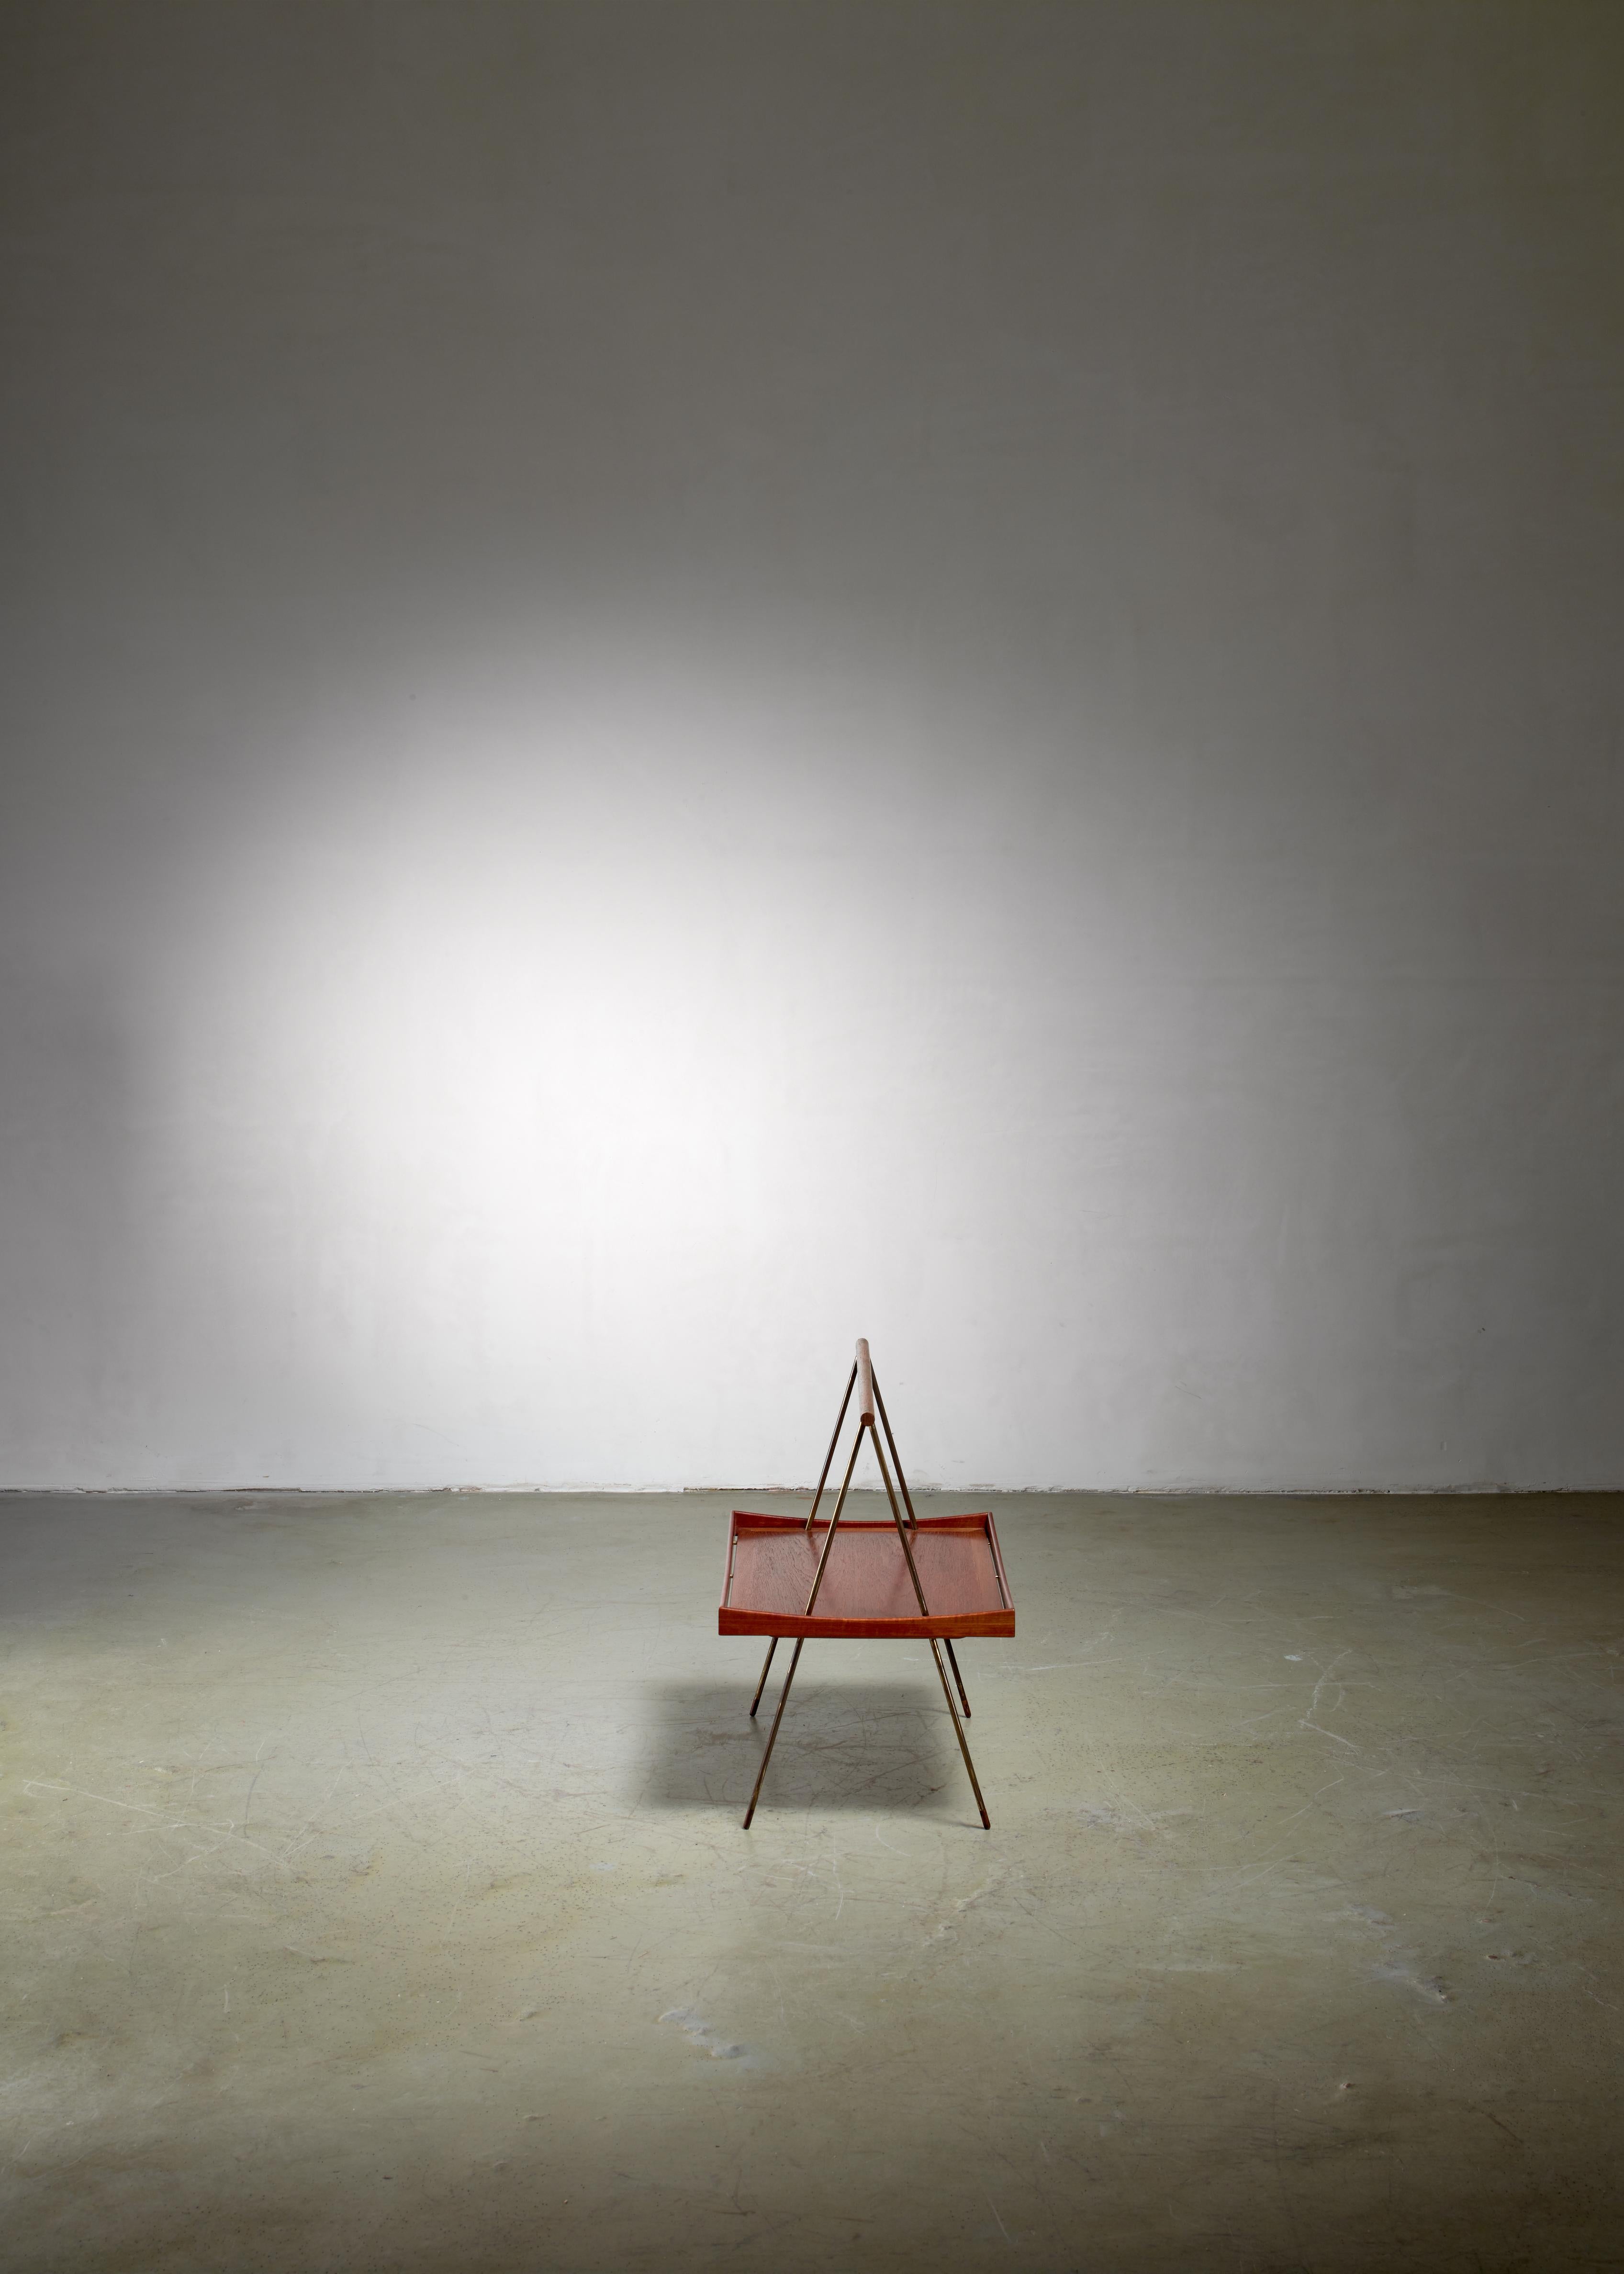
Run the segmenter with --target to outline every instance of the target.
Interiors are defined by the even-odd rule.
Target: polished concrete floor
[[[4,1959],[0,2099],[0,2262],[9,2273],[688,2269],[1426,2270],[1426,2274],[1622,2267],[1624,1502],[1603,1499],[1219,1501],[1023,1496],[995,1502],[1019,1615],[1017,1639],[963,1647],[991,1833],[980,1830],[928,1659],[908,1645],[808,1645],[755,1829],[739,1826],[763,1736],[746,1715],[759,1648],[715,1634],[722,1498],[0,1499],[0,1908]]]

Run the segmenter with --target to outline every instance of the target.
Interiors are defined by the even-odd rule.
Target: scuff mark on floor
[[[692,2044],[713,2059],[736,2059],[747,2056],[749,2049],[744,2044],[718,2039],[713,2028],[692,2007],[671,2008],[658,2017],[661,2023],[675,2022]]]
[[[1422,1977],[1410,1968],[1401,1963],[1386,1963],[1372,1969],[1372,1978],[1410,1989],[1429,2004],[1442,2006],[1453,2002],[1453,1994],[1438,1977]]]

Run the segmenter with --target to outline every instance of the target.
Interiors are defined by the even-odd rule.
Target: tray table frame
[[[972,1718],[969,1699],[951,1644],[955,1636],[1013,1637],[1016,1614],[991,1513],[918,1519],[865,1339],[860,1339],[809,1515],[806,1519],[732,1512],[718,1631],[768,1636],[769,1645],[749,1713],[756,1717],[779,1639],[793,1636],[794,1647],[742,1825],[749,1830],[804,1643],[812,1637],[924,1639],[929,1647],[984,1828],[991,1826],[947,1671],[950,1665],[965,1719]],[[890,1507],[891,1521],[850,1520],[845,1527],[853,1544],[894,1531],[918,1614],[846,1601],[818,1615],[817,1608],[864,1436],[871,1438]],[[741,1542],[758,1547],[799,1532],[810,1541],[854,1389],[858,1398],[857,1425],[846,1469],[803,1608],[792,1612],[784,1595],[793,1562],[777,1557],[777,1600],[735,1599]],[[936,1564],[938,1608],[929,1608],[920,1575],[920,1560]],[[949,1547],[983,1542],[988,1558],[954,1556]],[[888,1445],[897,1483],[885,1457]]]

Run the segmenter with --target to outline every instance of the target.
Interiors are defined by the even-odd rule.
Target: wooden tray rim
[[[929,1637],[1011,1638],[1015,1632],[1015,1611],[993,1514],[987,1511],[919,1517],[916,1530],[978,1532],[987,1537],[1004,1603],[987,1611],[898,1617],[838,1617],[816,1613],[810,1617],[736,1608],[730,1603],[736,1544],[742,1532],[805,1531],[805,1518],[735,1510],[731,1512],[718,1623],[718,1633],[774,1637],[907,1639]],[[893,1532],[892,1518],[843,1518],[840,1528],[865,1532]]]

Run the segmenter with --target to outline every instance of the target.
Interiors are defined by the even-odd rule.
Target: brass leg
[[[825,1570],[846,1500],[864,1433],[864,1425],[860,1422],[853,1439],[851,1454],[844,1479],[831,1517],[803,1615],[810,1617],[821,1587]]]
[[[990,1830],[990,1821],[981,1790],[964,1732],[949,1684],[936,1638],[930,1638],[930,1647],[967,1772],[975,1796],[983,1827]]]
[[[763,1694],[778,1638],[775,1636],[771,1638],[757,1689],[749,1709],[750,1717],[755,1718]]]
[[[985,1805],[936,1636],[929,1637],[932,1654],[979,1809],[983,1827],[990,1830],[990,1819]],[[917,1571],[912,1548],[877,1433],[874,1434],[875,1448],[896,1527],[922,1616],[929,1615]],[[949,1656],[952,1656],[951,1642],[947,1643]]]
[[[858,1367],[854,1362],[848,1380],[814,1499],[804,1529],[809,1536],[821,1502],[853,1389],[858,1377]]]
[[[872,1379],[876,1406],[895,1467],[905,1508],[911,1525],[916,1525],[917,1521],[896,1442],[889,1420],[876,1374]]]
[[[798,1638],[775,1713],[767,1743],[743,1822],[743,1829],[749,1829],[766,1770],[776,1740],[786,1701],[801,1653],[804,1638]]]
[[[913,1551],[891,1480],[877,1432],[871,1431],[876,1452],[897,1531],[921,1615],[929,1617],[929,1609],[919,1577]]]
[[[971,1718],[971,1708],[951,1639],[944,1636],[943,1640],[959,1692],[965,1717]]]

